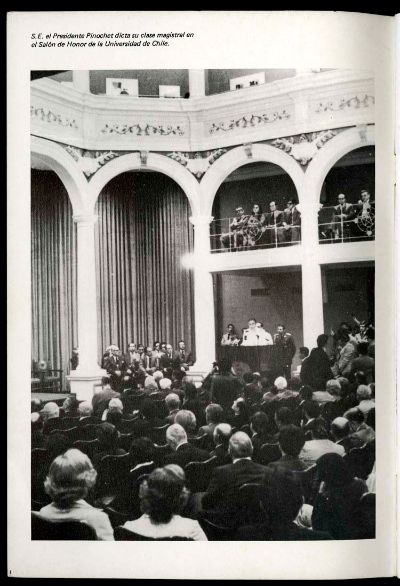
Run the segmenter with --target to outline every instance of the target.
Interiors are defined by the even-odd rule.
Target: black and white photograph
[[[107,541],[134,553],[156,546],[125,542],[220,542],[215,547],[231,545],[231,553],[257,546],[271,556],[275,542],[312,542],[324,552],[335,551],[338,542],[372,543],[377,537],[378,472],[386,453],[377,449],[386,431],[374,423],[386,390],[379,380],[379,369],[384,369],[385,339],[379,336],[375,369],[375,326],[395,319],[387,286],[387,310],[376,302],[375,264],[386,244],[378,238],[378,220],[388,204],[387,186],[376,178],[376,74],[374,68],[334,67],[331,61],[299,68],[294,55],[292,63],[275,56],[274,66],[240,68],[241,58],[224,68],[198,67],[156,68],[115,60],[112,68],[77,68],[75,62],[54,59],[54,70],[30,66],[29,97],[29,190],[24,194],[29,292],[24,315],[30,318],[30,385],[27,380],[18,424],[25,427],[29,460],[22,480],[30,489],[24,520],[30,543],[57,548],[69,540],[93,553],[99,545],[82,542]],[[388,330],[387,349],[392,353],[392,330]]]

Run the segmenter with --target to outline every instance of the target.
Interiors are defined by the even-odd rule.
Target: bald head
[[[232,435],[229,442],[229,452],[232,458],[233,459],[251,457],[253,450],[253,446],[250,437],[246,433],[239,431]]]
[[[332,421],[331,426],[331,430],[332,434],[336,440],[344,439],[350,432],[350,424],[348,420],[344,417],[337,417]]]
[[[166,440],[169,446],[175,451],[181,444],[187,443],[187,435],[184,429],[180,424],[175,423],[169,427],[166,432]]]
[[[219,423],[214,429],[213,438],[215,445],[220,445],[222,444],[226,446],[232,433],[232,426],[227,423]]]

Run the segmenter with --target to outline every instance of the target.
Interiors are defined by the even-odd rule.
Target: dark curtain
[[[65,375],[69,373],[69,361],[73,346],[77,345],[76,296],[76,229],[72,217],[72,209],[66,190],[54,172],[33,170],[31,176],[31,276],[32,327],[31,335],[32,361],[46,360],[52,369],[63,369],[63,385],[65,389]]]
[[[99,298],[98,307],[98,316],[100,327],[98,358],[110,343],[116,344],[125,352],[129,341],[152,345],[155,340],[170,342],[175,348],[179,339],[184,338],[188,347],[194,351],[193,283],[191,271],[182,267],[181,260],[183,255],[193,250],[193,229],[189,221],[190,209],[187,198],[179,186],[168,177],[157,173],[136,172],[122,174],[111,181],[99,196],[97,211],[99,218],[96,230],[97,277]]]

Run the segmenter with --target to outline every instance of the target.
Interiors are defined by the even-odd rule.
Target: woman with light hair
[[[188,502],[189,492],[185,486],[185,475],[183,469],[179,466],[172,463],[161,468],[155,469],[141,485],[139,491],[140,505],[143,515],[138,519],[126,522],[124,527],[137,534],[154,539],[181,537],[193,540],[208,540],[197,520],[182,517],[180,514]]]
[[[102,510],[93,507],[84,500],[96,482],[97,473],[87,455],[76,449],[70,449],[55,459],[50,466],[49,472],[44,484],[46,492],[53,501],[40,510],[40,516],[51,521],[83,521],[94,529],[98,540],[114,541],[113,530],[108,517]]]

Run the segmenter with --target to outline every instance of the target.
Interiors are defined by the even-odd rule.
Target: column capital
[[[196,216],[190,216],[189,219],[192,224],[194,227],[203,226],[209,225],[214,218],[213,216],[203,215],[200,215]]]
[[[78,224],[81,225],[94,225],[97,221],[99,216],[95,214],[91,214],[87,213],[89,214],[81,214],[73,215],[73,221]]]

